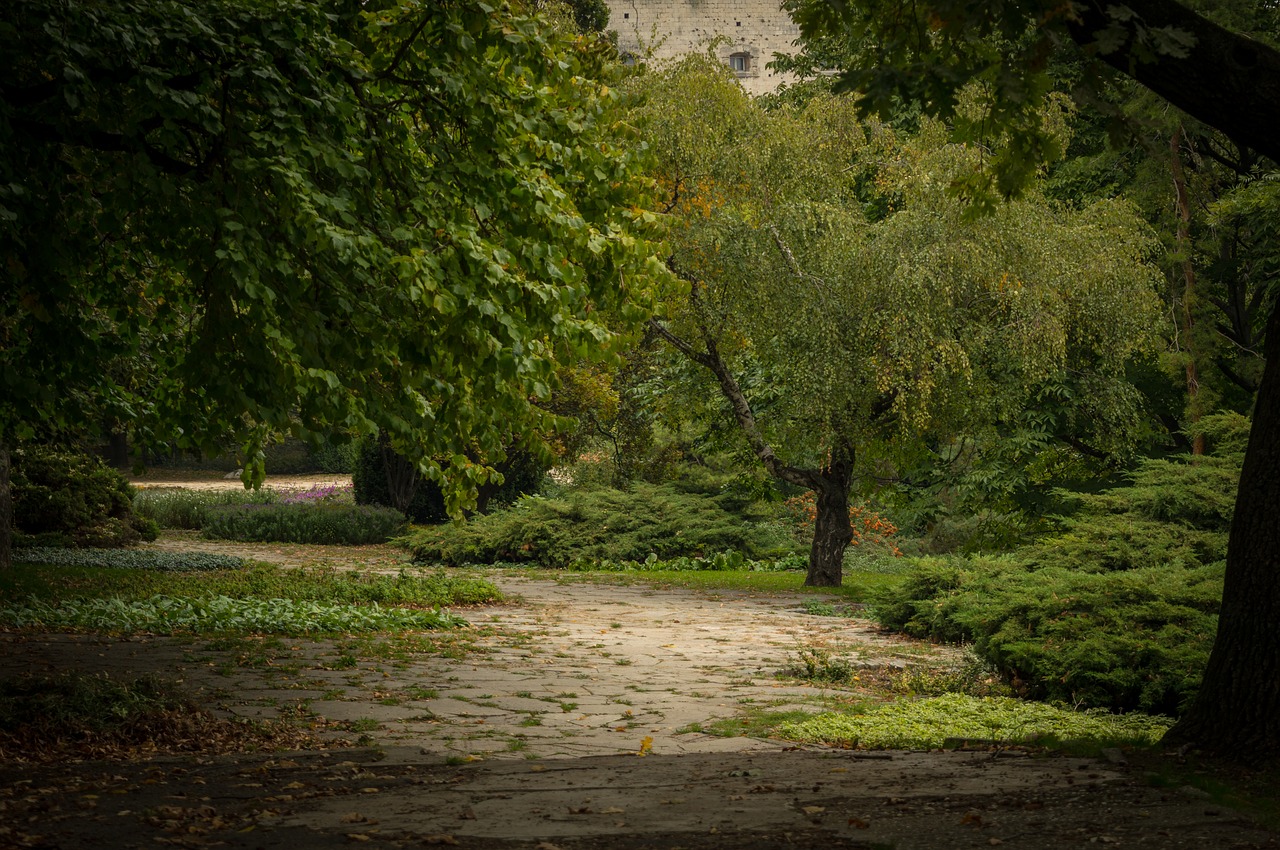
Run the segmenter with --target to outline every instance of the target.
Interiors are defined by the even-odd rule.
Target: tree
[[[534,436],[546,416],[532,402],[550,394],[557,358],[599,356],[619,335],[596,319],[607,312],[621,329],[643,322],[651,268],[645,183],[638,176],[636,145],[614,115],[616,95],[604,84],[610,47],[600,39],[565,35],[532,19],[476,1],[312,4],[295,0],[213,0],[193,6],[173,0],[21,0],[0,14],[0,231],[0,368],[6,392],[0,415],[0,509],[4,509],[7,448],[16,441],[76,431],[106,416],[130,422],[141,441],[216,452],[229,438],[241,445],[248,481],[262,478],[262,444],[274,432],[314,441],[330,433],[387,433],[401,453],[445,488],[455,510],[472,499],[513,436]]]
[[[1106,202],[1079,212],[1059,211],[1031,196],[984,219],[975,219],[943,191],[952,178],[977,168],[977,149],[945,143],[940,125],[930,125],[916,138],[905,142],[884,126],[857,121],[850,102],[816,97],[802,113],[784,108],[767,114],[714,62],[692,58],[669,72],[645,77],[648,100],[635,119],[659,157],[658,175],[672,220],[668,266],[688,284],[688,295],[651,327],[711,375],[755,457],[774,478],[815,492],[818,510],[806,584],[839,585],[843,553],[852,538],[848,502],[855,478],[875,479],[878,469],[913,446],[1008,423],[1039,394],[1071,398],[1050,430],[1103,441],[1124,433],[1116,424],[1133,417],[1135,397],[1122,379],[1125,364],[1142,349],[1158,320],[1154,269],[1145,263],[1151,237],[1126,205]]]
[[[867,106],[883,108],[899,97],[919,102],[931,115],[952,115],[957,91],[972,80],[983,84],[989,122],[1023,131],[1029,142],[1004,150],[989,175],[991,184],[1011,194],[1024,186],[1046,132],[1031,118],[1047,90],[1043,62],[1054,42],[1071,41],[1088,56],[1143,84],[1175,106],[1274,162],[1280,161],[1280,53],[1273,46],[1225,27],[1175,0],[1136,0],[1120,6],[1096,0],[1064,4],[1043,0],[990,4],[969,0],[882,3],[797,0],[788,4],[806,36],[826,36],[861,45],[877,61],[845,72],[845,85],[868,92]],[[1280,527],[1273,512],[1280,501],[1280,299],[1268,309],[1265,357],[1231,530],[1218,634],[1196,701],[1166,738],[1238,760],[1276,761],[1280,756],[1280,616]],[[1235,2],[1227,7],[1249,6],[1274,32],[1275,4]]]

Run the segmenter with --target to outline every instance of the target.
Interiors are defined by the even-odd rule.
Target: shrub
[[[28,548],[13,551],[13,561],[67,567],[85,567],[129,569],[169,572],[188,572],[239,569],[245,565],[245,559],[233,556],[204,553],[181,553],[128,549],[86,549]]]
[[[47,545],[93,547],[114,547],[134,545],[141,540],[154,540],[158,532],[155,523],[133,513],[133,491],[125,478],[98,459],[87,455],[33,446],[23,446],[15,450],[12,457],[12,477],[13,517],[16,530],[15,543],[20,546]]]
[[[138,515],[154,520],[160,528],[198,530],[203,527],[205,513],[208,508],[221,505],[269,503],[277,500],[277,495],[268,489],[255,491],[240,489],[198,491],[176,488],[141,489],[134,498],[134,508]]]
[[[204,537],[257,542],[277,542],[357,545],[383,543],[403,529],[404,517],[393,509],[370,506],[320,502],[291,504],[275,503],[214,506],[205,510],[203,530]]]
[[[405,463],[390,448],[385,438],[362,440],[356,453],[352,473],[354,497],[357,504],[393,508],[397,507],[388,485],[386,463]],[[403,517],[415,523],[430,524],[445,522],[448,518],[442,493],[438,485],[428,480],[418,480],[412,499],[403,512]]]
[[[416,562],[458,565],[470,563],[520,562],[562,567],[581,561],[644,562],[652,554],[658,561],[684,557],[704,557],[731,549],[747,559],[765,560],[796,553],[797,545],[787,526],[734,494],[711,496],[682,490],[678,484],[655,485],[638,482],[630,492],[610,489],[568,493],[559,497],[525,497],[510,509],[470,519],[467,523],[420,530],[408,538]]]

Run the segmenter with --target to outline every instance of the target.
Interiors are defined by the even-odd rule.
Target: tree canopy
[[[651,256],[645,180],[638,178],[637,145],[617,119],[615,95],[606,83],[608,45],[481,2],[312,4],[293,0],[220,0],[194,5],[168,0],[23,0],[0,11],[0,56],[7,71],[0,83],[0,368],[5,388],[0,443],[75,430],[114,418],[130,421],[142,439],[212,452],[238,443],[250,475],[261,477],[261,446],[274,432],[316,440],[329,433],[383,430],[428,475],[452,475],[451,503],[463,503],[513,436],[529,435],[547,416],[532,403],[550,394],[557,358],[597,356],[645,316]]]
[[[1025,0],[996,4],[964,0],[841,2],[834,0],[794,0],[788,4],[806,37],[829,39],[848,48],[842,55],[854,59],[841,77],[847,86],[867,93],[869,105],[883,109],[900,97],[931,115],[953,115],[960,91],[973,82],[986,102],[984,130],[1007,129],[1014,144],[994,158],[985,185],[1015,195],[1035,172],[1049,133],[1031,118],[1048,95],[1046,66],[1054,44],[1074,43],[1086,59],[1098,61],[1132,78],[1199,121],[1222,132],[1236,147],[1260,152],[1275,168],[1280,152],[1280,51],[1247,31],[1254,26],[1275,33],[1275,5],[1244,1],[1213,5],[1204,12],[1176,0],[1137,0],[1121,5],[1092,0],[1063,4],[1045,0]],[[1273,625],[1280,616],[1280,536],[1273,509],[1280,500],[1280,303],[1272,292],[1266,325],[1265,367],[1260,379],[1230,538],[1219,630],[1197,701],[1168,736],[1237,759],[1273,761],[1280,757],[1280,642]],[[982,196],[982,181],[971,185],[971,195]]]

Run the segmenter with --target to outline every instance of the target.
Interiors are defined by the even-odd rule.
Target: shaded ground
[[[799,646],[826,646],[859,658],[872,678],[911,660],[944,658],[954,651],[885,636],[866,622],[805,614],[801,597],[547,582],[496,573],[492,576],[522,603],[462,612],[475,626],[463,633],[392,640],[231,640],[0,635],[0,674],[66,671],[154,672],[178,678],[219,715],[296,720],[323,737],[359,738],[373,747],[308,753],[52,765],[0,765],[0,846],[89,847],[211,846],[246,847],[427,846],[563,848],[882,847],[1073,847],[1091,844],[1188,848],[1277,846],[1276,837],[1191,789],[1157,790],[1126,764],[1021,753],[863,753],[792,747],[784,742],[713,736],[700,731],[759,709],[813,711],[863,697],[777,678]],[[393,549],[345,550],[353,566],[397,569]],[[303,550],[252,546],[257,557],[293,564],[308,557]],[[232,552],[238,545],[170,538],[160,545]]]

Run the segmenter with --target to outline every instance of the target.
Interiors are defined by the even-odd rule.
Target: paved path
[[[378,749],[31,767],[0,765],[0,845],[81,848],[169,846],[243,848],[301,848],[458,846],[475,850],[726,850],[734,848],[1058,848],[1097,846],[1180,848],[1277,847],[1276,837],[1191,789],[1160,791],[1119,765],[1091,760],[980,753],[860,753],[789,747],[781,742],[710,736],[695,730],[758,704],[815,711],[830,693],[775,677],[800,645],[824,645],[876,667],[952,652],[883,635],[864,622],[805,614],[801,598],[554,582],[494,574],[521,603],[466,612],[475,625],[468,640],[419,644],[346,641],[234,641],[46,636],[20,641],[1,635],[0,675],[51,670],[159,672],[180,677],[214,709],[247,717],[308,716],[370,736]]]

